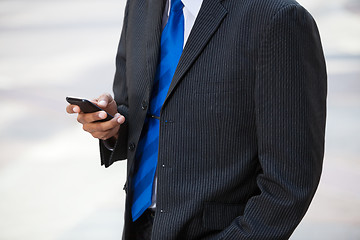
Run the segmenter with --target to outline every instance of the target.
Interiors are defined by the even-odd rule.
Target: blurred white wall
[[[111,92],[115,55],[122,24],[124,1],[114,0],[64,0],[60,1],[52,0],[0,0],[0,149],[0,240],[35,239],[120,239],[122,231],[124,196],[122,188],[125,178],[125,162],[118,163],[108,170],[100,166],[98,141],[82,131],[74,116],[70,116],[65,113],[65,97],[69,95],[92,98],[104,92]]]

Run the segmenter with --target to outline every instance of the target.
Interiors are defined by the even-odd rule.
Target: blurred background
[[[93,240],[103,239],[110,240],[121,239],[123,219],[124,193],[122,189],[125,180],[126,162],[118,162],[108,169],[100,167],[98,141],[81,130],[74,117],[65,113],[66,95],[93,98],[104,92],[111,92],[116,49],[121,30],[125,0],[31,0],[0,0],[0,193],[0,240],[76,240],[80,239]],[[360,0],[300,0],[299,2],[311,12],[318,24],[326,57],[329,77],[327,134],[323,175],[317,192],[308,213],[291,238],[295,240],[335,239],[360,240],[360,55]]]

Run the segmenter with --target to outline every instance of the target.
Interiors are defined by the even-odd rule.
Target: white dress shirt
[[[184,47],[190,34],[192,28],[194,24],[199,11],[202,4],[203,0],[181,0],[184,5],[183,11],[184,17],[184,42],[183,49]],[[168,0],[165,7],[162,23],[162,28],[164,29],[169,17],[171,0]],[[156,202],[157,180],[157,176],[155,176],[154,181],[153,187],[152,202],[151,206],[148,208],[155,209],[156,207]]]
[[[186,43],[199,11],[202,4],[203,0],[181,0],[184,5],[183,11],[184,17],[184,47]],[[165,7],[162,24],[163,28],[164,28],[167,22],[169,16],[170,10],[169,4],[171,4],[171,0],[168,0]]]

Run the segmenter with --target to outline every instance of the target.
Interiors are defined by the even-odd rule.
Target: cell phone
[[[86,99],[71,97],[66,97],[66,101],[71,104],[79,106],[82,112],[87,113],[91,113],[99,111],[104,111],[103,109],[94,104],[90,101]],[[104,119],[96,121],[97,122],[102,122],[110,120],[114,117],[105,111],[106,113],[107,113],[107,117]]]

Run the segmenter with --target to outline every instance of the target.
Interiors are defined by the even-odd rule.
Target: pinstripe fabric
[[[326,107],[326,69],[317,28],[310,14],[293,0],[206,0],[203,4],[189,37],[160,115],[157,208],[153,229],[153,239],[161,240],[176,239],[288,239],[305,214],[318,185],[322,167]],[[112,155],[102,146],[102,161],[109,165],[116,160],[128,158],[128,182],[132,177],[132,164],[145,113],[141,109],[141,103],[149,99],[148,90],[152,85],[154,58],[154,45],[159,39],[147,27],[156,28],[158,22],[154,5],[161,9],[162,1],[154,1],[148,5],[148,0],[133,0],[128,2],[128,14],[123,38],[127,40],[120,44],[118,55],[125,59],[127,63],[118,61],[114,90],[118,105],[128,111],[128,125],[121,130],[127,133],[127,141],[119,142]],[[124,239],[128,239],[126,233],[132,226],[128,220],[130,192],[127,197],[125,218]],[[123,153],[123,144],[134,147]],[[121,78],[122,69],[126,69],[126,74]],[[148,32],[145,38],[140,37],[144,32]]]

